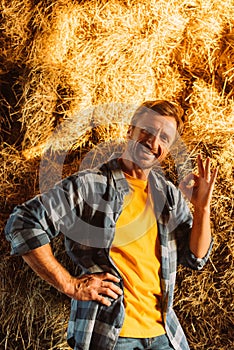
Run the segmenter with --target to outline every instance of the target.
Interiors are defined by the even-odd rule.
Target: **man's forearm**
[[[111,306],[111,302],[105,296],[111,297],[112,299],[116,299],[122,294],[122,290],[114,283],[119,283],[119,278],[107,272],[104,272],[100,274],[96,274],[84,275],[78,278],[71,276],[69,272],[60,264],[54,256],[49,244],[46,244],[23,255],[23,258],[28,265],[43,279],[68,296],[77,300],[93,300],[101,303],[107,306]]]
[[[210,215],[210,209],[208,208],[195,208],[193,218],[194,216],[190,240],[190,249],[194,255],[198,258],[203,258],[206,254],[209,248],[211,241]]]
[[[68,287],[72,277],[68,271],[62,266],[54,256],[49,243],[38,248],[31,251],[23,256],[23,258],[28,265],[43,279],[60,291],[66,294],[68,291],[66,287]]]
[[[198,170],[198,175],[194,174],[188,174],[185,178],[180,184],[180,189],[188,199],[189,198],[194,207],[194,218],[190,241],[190,249],[194,255],[198,258],[204,258],[210,246],[211,240],[210,215],[210,207],[212,195],[213,190],[218,171],[216,167],[212,173],[210,171],[210,160],[211,159],[207,158],[204,165],[200,153],[197,158]],[[191,180],[193,183],[191,186]]]

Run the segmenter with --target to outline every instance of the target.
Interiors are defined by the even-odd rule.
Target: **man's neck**
[[[150,169],[144,169],[144,170],[137,166],[134,162],[130,160],[125,158],[123,154],[119,159],[119,161],[122,171],[135,178],[142,180],[147,180],[150,172]]]

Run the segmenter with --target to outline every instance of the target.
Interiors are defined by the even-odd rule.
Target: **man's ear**
[[[129,139],[131,137],[133,129],[134,128],[133,125],[129,125],[128,127],[127,134],[127,138]]]

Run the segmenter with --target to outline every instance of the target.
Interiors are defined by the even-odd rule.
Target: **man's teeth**
[[[155,153],[149,149],[147,148],[145,148],[144,151],[146,153],[149,155],[156,157],[157,157],[157,153]]]

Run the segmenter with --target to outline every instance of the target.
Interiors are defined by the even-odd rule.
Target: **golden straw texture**
[[[1,212],[0,217],[2,230],[14,206],[22,202],[54,184],[57,180],[78,170],[85,158],[91,165],[100,161],[124,142],[127,125],[134,109],[142,102],[148,99],[167,99],[180,103],[184,109],[185,131],[183,137],[187,150],[187,158],[179,163],[184,174],[194,166],[197,153],[212,157],[212,166],[220,166],[212,204],[212,220],[214,247],[210,260],[202,271],[196,272],[179,267],[175,297],[175,308],[187,336],[191,350],[230,350],[233,345],[233,253],[234,249],[233,228],[233,177],[234,75],[234,0],[175,0],[109,0],[74,1],[70,0],[1,0],[0,73],[0,100]],[[2,232],[1,257],[1,327],[0,348],[6,350],[35,350],[70,349],[66,344],[66,327],[69,315],[69,300],[42,281],[25,265],[20,257],[9,257],[9,244],[4,240]],[[52,242],[57,258],[73,272],[74,267],[66,256],[61,237]],[[172,160],[165,163],[166,172],[175,184],[178,180]]]

